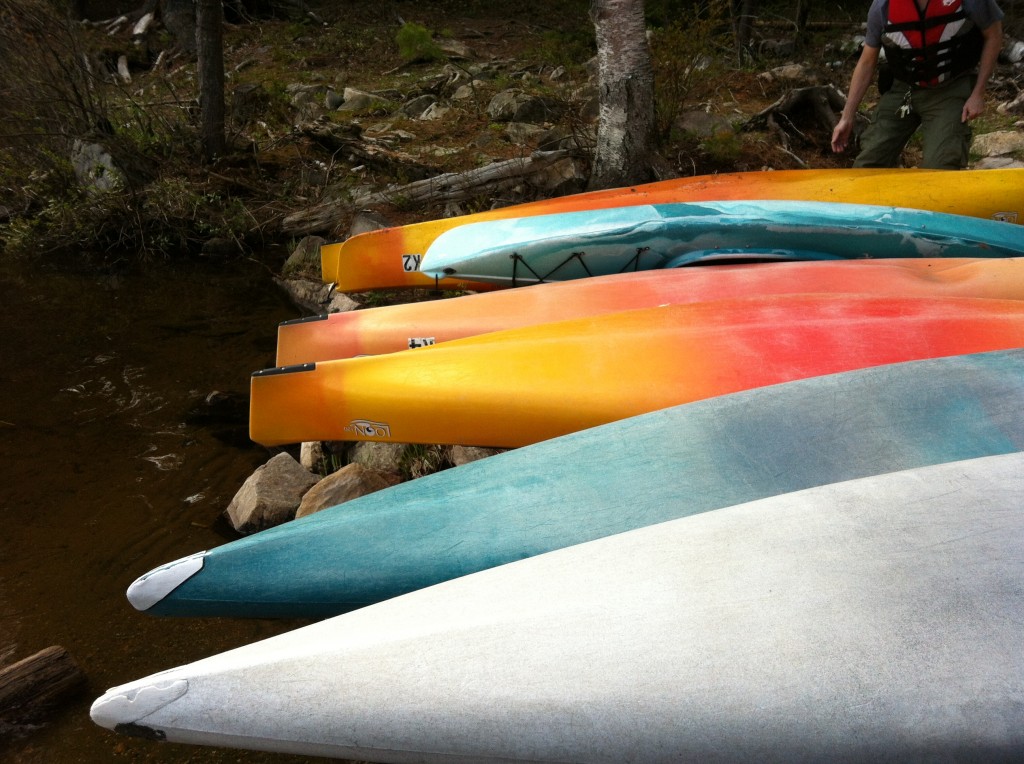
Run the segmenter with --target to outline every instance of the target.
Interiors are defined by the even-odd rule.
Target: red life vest
[[[929,0],[922,11],[915,0],[890,0],[886,25],[883,29],[882,44],[888,61],[896,78],[921,87],[933,86],[974,68],[979,62],[983,39],[977,27],[967,16],[963,8],[963,0]]]

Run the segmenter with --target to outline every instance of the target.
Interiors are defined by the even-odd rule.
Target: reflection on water
[[[140,276],[90,277],[3,266],[0,270],[0,558],[0,661],[7,664],[58,643],[67,649],[89,678],[89,692],[42,728],[23,735],[0,735],[0,760],[16,762],[206,761],[287,762],[323,760],[159,744],[115,735],[93,725],[87,716],[90,701],[110,686],[276,634],[301,623],[215,619],[157,619],[133,611],[123,594],[132,579],[156,565],[226,542],[219,516],[246,477],[270,455],[246,440],[244,412],[225,418],[193,416],[212,391],[231,394],[244,405],[251,371],[273,363],[277,323],[297,316],[258,264],[240,261],[224,266],[190,266],[172,271],[156,268]]]

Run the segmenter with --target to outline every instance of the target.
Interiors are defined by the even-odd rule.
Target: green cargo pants
[[[925,88],[913,87],[897,79],[879,101],[872,121],[861,138],[861,150],[854,163],[854,167],[898,167],[902,150],[915,131],[920,127],[923,141],[922,169],[963,169],[967,164],[972,132],[968,124],[961,122],[962,109],[974,86],[975,75],[964,74],[935,87]],[[903,115],[902,107],[906,104],[910,106],[909,114]]]

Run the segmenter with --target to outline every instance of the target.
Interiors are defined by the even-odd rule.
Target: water
[[[2,265],[0,274],[0,663],[7,664],[55,644],[64,646],[88,677],[89,690],[38,729],[0,735],[0,760],[15,762],[295,762],[315,759],[156,743],[117,735],[91,724],[88,705],[108,687],[285,631],[301,623],[218,619],[158,619],[132,610],[123,593],[133,578],[161,563],[226,542],[232,535],[219,516],[247,476],[272,454],[247,440],[244,408],[250,372],[273,364],[277,323],[297,316],[259,263],[241,260],[227,264],[157,267],[141,275],[89,276]],[[241,399],[236,416],[211,417],[201,403],[211,391],[234,393]]]

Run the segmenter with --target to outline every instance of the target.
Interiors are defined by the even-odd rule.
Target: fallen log
[[[62,702],[71,699],[86,687],[86,677],[64,648],[60,646],[51,646],[17,662],[0,669],[0,720],[10,723],[26,723],[39,720],[42,715]]]
[[[404,205],[431,205],[466,201],[484,195],[495,195],[548,170],[557,163],[571,161],[571,152],[567,150],[536,151],[528,156],[501,161],[462,173],[448,173],[375,192],[361,194],[345,202],[335,199],[328,200],[286,217],[281,224],[285,233],[295,235],[308,235],[316,233],[332,233],[352,210],[381,205],[400,203]]]

